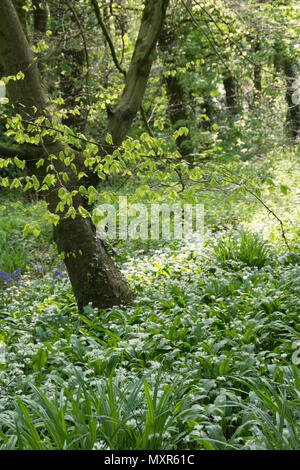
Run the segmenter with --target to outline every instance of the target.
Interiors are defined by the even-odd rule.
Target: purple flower
[[[61,279],[62,277],[62,272],[60,270],[56,270],[53,275],[52,278],[53,276],[53,280],[57,279],[57,278]]]
[[[19,280],[21,276],[21,272],[20,268],[17,268],[13,273],[13,279],[15,280]]]
[[[12,274],[4,271],[2,270],[0,270],[0,282],[4,283],[7,286],[5,287],[10,287],[13,280],[14,281],[15,281],[18,286],[21,280],[21,269],[19,268],[17,268]]]
[[[6,281],[7,286],[10,287],[11,283],[11,274],[9,273],[5,273],[5,277],[4,278]]]

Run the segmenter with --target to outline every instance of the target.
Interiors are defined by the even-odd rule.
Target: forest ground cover
[[[203,247],[198,240],[150,244],[140,241],[127,242],[114,247],[115,260],[136,294],[133,306],[99,311],[89,306],[79,314],[62,261],[55,252],[50,230],[43,226],[39,238],[21,236],[24,225],[38,220],[44,209],[43,203],[29,203],[3,193],[0,202],[0,319],[0,338],[5,348],[5,358],[0,365],[0,449],[300,449],[300,380],[297,351],[300,347],[299,312],[300,269],[299,264],[299,169],[296,150],[282,147],[260,159],[243,164],[243,169],[259,177],[261,198],[283,222],[290,249],[284,243],[279,222],[248,192],[233,192],[228,195],[211,191],[201,191],[199,199],[205,206],[205,233]]]

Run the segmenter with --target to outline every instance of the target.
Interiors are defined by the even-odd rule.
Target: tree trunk
[[[254,93],[254,97],[255,101],[259,100],[260,96],[261,96],[262,86],[262,70],[261,65],[258,61],[257,55],[255,61],[256,62],[253,73]],[[256,55],[260,52],[261,48],[259,40],[257,39],[254,46],[254,51]]]
[[[230,74],[223,79],[223,83],[225,91],[226,102],[226,106],[231,113],[235,114],[237,107],[236,86],[234,77]]]
[[[286,95],[285,95],[288,108],[286,118],[286,125],[287,135],[293,139],[296,139],[300,134],[300,110],[299,93],[296,97],[296,88],[299,88],[299,74],[297,62],[298,61],[288,56],[288,52],[285,45],[277,40],[274,45],[273,63],[275,69],[278,74],[284,72],[286,84]]]
[[[281,72],[282,68],[282,54],[281,45],[279,41],[275,41],[274,45],[273,56],[273,63],[276,73],[278,74]]]
[[[183,126],[189,128],[189,117],[187,108],[185,102],[184,90],[181,84],[177,75],[173,76],[169,75],[170,76],[165,77],[166,88],[169,102],[169,112],[170,120],[175,130]],[[193,161],[193,148],[192,146],[190,133],[189,131],[188,138],[184,135],[179,136],[176,141],[179,150],[182,156],[186,161],[191,162]]]
[[[33,21],[34,29],[36,32],[45,33],[47,29],[48,14],[47,9],[47,4],[45,0],[32,0],[33,10]]]
[[[98,308],[106,308],[118,304],[129,302],[134,296],[122,278],[108,254],[103,243],[97,239],[95,231],[90,219],[77,214],[75,219],[65,217],[65,211],[55,229],[55,237],[59,252],[65,254],[65,262],[79,310],[89,303]],[[38,69],[15,9],[11,0],[0,0],[0,61],[3,66],[5,75],[15,75],[21,70],[25,76],[24,80],[10,81],[7,88],[10,101],[22,116],[33,121],[40,116],[51,118],[47,113],[48,96],[41,84]],[[112,113],[111,121],[108,126],[114,139],[114,143],[120,143],[125,136],[140,105],[146,86],[150,71],[157,39],[168,2],[164,0],[147,0],[141,23],[141,27],[129,71],[125,90],[119,104]],[[53,166],[52,172],[56,175],[63,171],[70,179],[62,184],[57,176],[55,187],[42,194],[53,214],[60,200],[58,192],[62,186],[68,193],[78,189],[81,183],[70,169],[60,158],[49,160],[50,155],[57,155],[66,148],[61,142],[53,142],[50,137],[45,137],[41,147],[32,146],[26,155],[26,148],[21,148],[22,155],[29,162],[34,158],[45,158],[45,164],[36,171],[42,180],[47,174],[47,167],[50,162]],[[75,209],[85,204],[78,191],[72,202]],[[83,156],[78,154],[75,162],[82,164]]]
[[[186,99],[183,86],[180,81],[178,73],[174,75],[168,75],[164,77],[164,81],[166,89],[169,105],[169,114],[170,120],[174,129],[175,130],[181,127],[185,127],[189,128],[189,115],[188,108],[186,104]],[[171,54],[174,47],[178,41],[175,34],[176,28],[175,24],[170,22],[169,24],[165,24],[162,30],[159,41],[159,47],[162,52],[162,60],[168,70],[169,67],[173,68],[173,61],[174,59]],[[184,160],[192,164],[194,151],[191,139],[190,130],[188,136],[182,135],[177,138],[176,142],[178,149]]]
[[[28,40],[27,27],[27,22],[26,24],[27,19],[26,0],[12,0],[17,13],[24,32]]]
[[[63,213],[58,224],[55,228],[55,237],[60,253],[64,253],[65,262],[79,309],[91,302],[94,307],[106,308],[116,304],[128,302],[133,296],[109,257],[102,242],[97,239],[90,219],[77,215],[75,219],[65,218]],[[47,96],[41,85],[38,70],[18,17],[11,0],[2,0],[0,7],[0,55],[5,75],[14,75],[22,70],[25,75],[24,80],[12,81],[8,83],[7,89],[10,100],[15,106],[19,113],[28,120],[29,115],[33,119],[46,114]],[[57,155],[66,148],[60,141],[53,143],[48,137],[44,142],[44,147],[31,149],[27,158],[28,163],[32,165],[31,156],[34,160],[37,155],[46,159],[52,154]],[[78,182],[70,170],[61,160],[57,159],[46,162],[54,165],[54,174],[64,171],[69,175],[69,181],[63,185],[67,191],[71,192],[78,186]],[[58,190],[62,187],[58,179],[55,186],[42,194],[48,205],[50,211],[54,214],[57,205],[60,201]],[[47,175],[46,164],[35,171],[40,180]],[[79,192],[73,201],[73,205],[75,209],[84,204]],[[34,105],[38,109],[35,115],[33,109]]]
[[[297,71],[297,66],[290,57],[285,56],[283,60],[284,70],[286,81],[286,99],[288,107],[286,120],[287,132],[292,139],[296,139],[300,134],[300,107],[299,96],[300,95],[296,96],[296,80],[298,80],[298,88],[299,86],[299,77]]]
[[[84,22],[81,13],[77,15],[78,8],[76,8],[76,2],[71,1],[57,2],[49,2],[52,20],[52,30],[55,37],[60,35],[65,38],[61,45],[57,51],[61,60],[55,60],[55,68],[58,79],[60,93],[64,101],[64,107],[69,111],[78,107],[80,114],[75,114],[69,113],[63,117],[62,122],[76,132],[84,133],[87,119],[89,111],[88,106],[89,101],[88,96],[89,92],[88,85],[88,73],[84,73],[84,68],[89,68],[88,58],[81,34],[78,38],[68,39],[69,30],[71,25],[76,28],[79,33],[84,30]],[[66,73],[66,62],[72,69],[72,74]],[[37,11],[41,11],[40,7]],[[79,22],[81,26],[77,26]]]

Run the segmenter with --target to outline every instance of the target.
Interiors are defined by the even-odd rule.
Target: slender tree
[[[300,107],[299,98],[295,98],[295,87],[298,87],[299,77],[297,67],[297,63],[287,56],[285,56],[283,60],[283,64],[286,82],[286,100],[288,108],[287,113],[286,121],[287,133],[293,140],[300,136]]]
[[[238,105],[237,101],[236,90],[236,82],[232,74],[228,72],[223,80],[224,89],[225,89],[226,106],[231,113],[235,114]]]
[[[254,66],[253,74],[254,92],[254,96],[255,100],[259,100],[260,96],[261,96],[262,86],[262,68],[258,58],[257,59],[256,57],[256,62]],[[256,55],[257,56],[261,50],[261,46],[260,42],[257,38],[255,41],[254,47],[254,51]]]

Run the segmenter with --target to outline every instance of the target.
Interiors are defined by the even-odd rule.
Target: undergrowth
[[[20,276],[8,283],[0,277],[0,449],[300,449],[300,380],[298,367],[300,360],[299,296],[300,277],[298,237],[295,220],[287,220],[287,234],[293,248],[290,252],[284,247],[276,224],[272,230],[274,236],[267,239],[254,230],[247,215],[249,200],[247,194],[228,216],[228,222],[218,225],[219,195],[211,196],[204,242],[165,243],[160,246],[136,242],[123,244],[114,252],[115,260],[137,295],[135,303],[128,308],[116,307],[106,311],[99,311],[88,305],[83,313],[78,312],[64,267],[48,246],[52,236],[45,227],[42,231],[43,241],[22,238],[22,225],[38,217],[38,211],[43,210],[40,204],[25,207],[19,202],[1,202],[0,243],[2,272],[13,274],[18,268]],[[234,220],[234,213],[245,206],[245,215],[238,225]],[[280,207],[289,207],[289,196],[287,192]],[[273,194],[271,202],[276,207],[277,194]],[[264,195],[270,196],[268,183]],[[215,215],[212,209],[217,200]],[[209,200],[206,193],[201,200]]]

